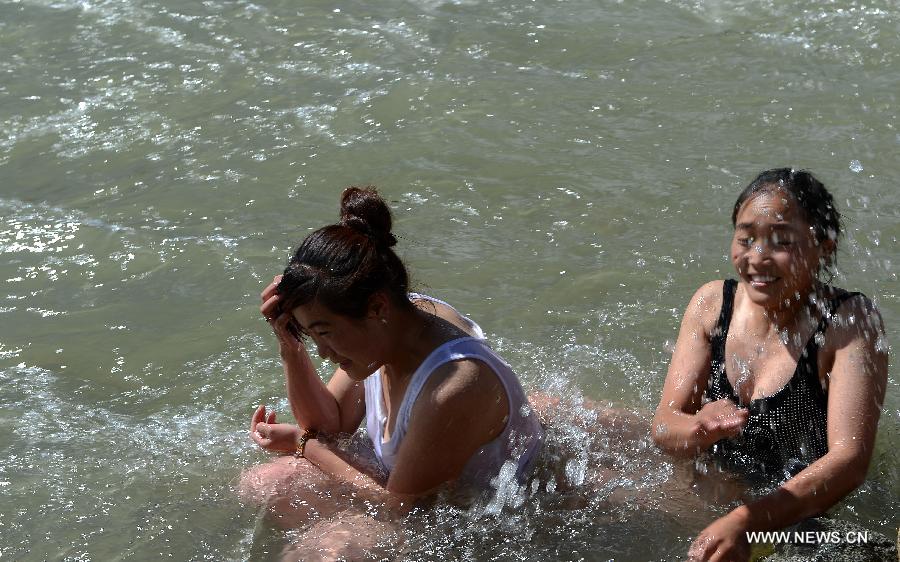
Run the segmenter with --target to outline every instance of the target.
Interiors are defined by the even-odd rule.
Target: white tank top
[[[410,417],[416,399],[432,373],[439,367],[449,362],[464,359],[477,359],[490,367],[501,382],[508,398],[509,418],[503,431],[490,442],[481,447],[468,461],[457,481],[459,485],[485,487],[508,461],[516,465],[516,476],[521,481],[530,469],[543,441],[543,431],[537,416],[531,407],[516,375],[508,364],[488,346],[478,325],[464,317],[479,337],[463,337],[446,342],[432,351],[413,374],[396,415],[394,431],[388,440],[383,439],[387,418],[384,406],[380,370],[365,379],[366,427],[377,457],[387,472],[392,471],[398,451],[407,431]],[[410,294],[413,299],[426,299],[449,306],[442,301],[422,295]]]

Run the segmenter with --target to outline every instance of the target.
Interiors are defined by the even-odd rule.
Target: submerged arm
[[[361,497],[378,505],[386,507],[389,512],[397,516],[402,515],[410,511],[417,501],[423,494],[403,494],[390,492],[385,486],[386,482],[382,481],[371,475],[364,472],[354,465],[340,449],[332,443],[316,439],[311,439],[305,444],[304,457],[325,473],[340,481],[353,486]]]

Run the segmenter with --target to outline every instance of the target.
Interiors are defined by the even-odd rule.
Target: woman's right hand
[[[698,439],[711,445],[721,439],[739,435],[748,422],[750,411],[746,408],[740,408],[729,399],[726,398],[704,404],[695,416],[695,434]]]
[[[261,296],[262,303],[259,310],[273,330],[279,342],[282,351],[298,351],[302,349],[302,343],[290,329],[290,324],[295,321],[290,311],[283,311],[280,305],[281,298],[277,291],[277,286],[283,276],[279,275],[274,277],[272,282],[262,291]]]

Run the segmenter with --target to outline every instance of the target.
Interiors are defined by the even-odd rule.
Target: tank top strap
[[[446,306],[458,314],[468,325],[476,338],[485,339],[484,333],[481,327],[473,320],[460,312],[454,307],[445,301],[422,293],[410,292],[408,295],[409,300],[424,300]]]

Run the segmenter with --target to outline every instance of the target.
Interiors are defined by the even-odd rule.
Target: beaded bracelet
[[[306,429],[303,433],[299,439],[297,443],[295,455],[298,458],[304,458],[304,452],[306,444],[310,439],[315,439],[317,435],[317,431],[310,429]]]

